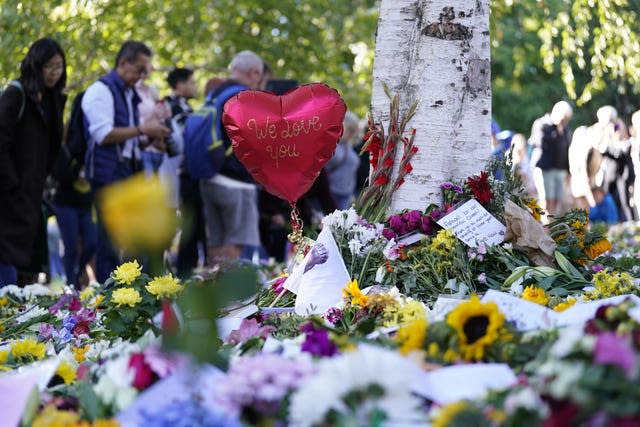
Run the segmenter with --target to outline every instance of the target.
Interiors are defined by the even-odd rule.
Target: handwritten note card
[[[466,202],[436,222],[445,229],[452,229],[455,236],[467,245],[471,247],[476,247],[479,243],[494,244],[502,243],[506,229],[506,227],[501,223],[474,199]]]

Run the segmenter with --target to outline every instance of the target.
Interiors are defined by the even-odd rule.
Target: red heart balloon
[[[281,96],[261,91],[243,91],[225,103],[222,122],[232,142],[234,153],[257,182],[272,194],[293,203],[308,191],[323,167],[333,155],[337,144],[343,132],[343,121],[346,111],[346,105],[337,91],[324,84],[316,83],[301,86]]]

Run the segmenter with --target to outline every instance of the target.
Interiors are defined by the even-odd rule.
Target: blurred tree
[[[528,134],[532,121],[549,110],[556,101],[563,99],[571,101],[576,107],[572,126],[595,122],[595,110],[606,104],[614,105],[626,120],[640,106],[635,95],[640,92],[640,22],[637,15],[640,10],[640,0],[547,0],[543,2],[535,0],[492,0],[491,5],[493,100],[493,114],[503,128],[513,129]]]
[[[219,0],[212,2],[193,0],[170,2],[155,0],[54,0],[32,1],[4,0],[0,5],[0,27],[3,35],[0,47],[0,84],[4,85],[18,74],[18,61],[23,57],[31,43],[41,36],[52,36],[60,42],[67,54],[70,93],[83,88],[111,67],[120,43],[132,38],[148,43],[155,53],[154,64],[159,71],[152,75],[152,81],[165,90],[165,71],[174,65],[191,66],[201,71],[197,76],[202,82],[215,75],[224,75],[229,62],[235,53],[245,49],[253,50],[272,66],[277,77],[295,79],[302,83],[322,81],[338,89],[351,109],[360,115],[366,114],[370,102],[373,41],[378,13],[376,0],[354,0],[349,2],[337,0]]]

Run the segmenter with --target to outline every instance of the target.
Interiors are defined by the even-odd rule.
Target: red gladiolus
[[[135,374],[134,379],[132,384],[136,389],[141,390],[145,389],[155,382],[159,377],[151,370],[150,366],[146,363],[144,353],[133,353],[130,358],[129,363],[129,368],[134,370]]]
[[[407,174],[411,173],[413,169],[413,168],[410,162],[408,162],[404,167],[404,173]]]
[[[382,186],[387,184],[389,181],[389,179],[387,175],[385,174],[380,174],[374,181],[374,185],[378,186]]]
[[[475,199],[480,203],[484,205],[490,202],[493,196],[492,195],[490,186],[488,181],[489,175],[487,171],[482,171],[480,176],[469,177],[466,184],[471,190],[473,194]]]
[[[394,160],[391,156],[387,156],[389,157],[386,157],[383,163],[383,167],[388,168],[394,167],[393,166]]]
[[[163,332],[170,334],[176,334],[179,329],[179,325],[177,317],[173,310],[171,306],[171,301],[164,299],[162,305],[162,320],[161,324]]]

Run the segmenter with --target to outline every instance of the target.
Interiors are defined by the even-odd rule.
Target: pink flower
[[[626,336],[619,336],[612,332],[605,332],[598,335],[594,351],[594,363],[601,365],[608,364],[619,366],[624,371],[628,378],[633,378],[636,368],[636,357],[635,352],[631,345],[629,338]]]
[[[250,339],[256,337],[265,339],[268,335],[276,329],[274,326],[262,326],[254,319],[244,319],[238,329],[232,331],[225,340],[228,343],[236,345],[244,343]]]
[[[159,378],[163,378],[173,374],[188,363],[188,358],[186,355],[178,353],[168,353],[164,352],[158,347],[154,345],[151,345],[144,349],[144,360],[147,365]]]
[[[129,369],[133,369],[135,374],[132,386],[133,385],[136,389],[141,390],[145,389],[155,382],[158,377],[151,369],[151,368],[146,362],[144,353],[134,353],[130,356],[129,365]]]

